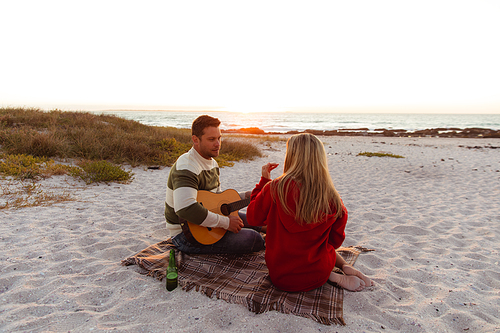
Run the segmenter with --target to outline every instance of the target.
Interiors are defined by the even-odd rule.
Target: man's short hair
[[[221,123],[219,119],[206,115],[202,115],[195,119],[192,124],[192,135],[199,137],[197,138],[201,138],[204,133],[204,129],[208,127],[219,127],[220,123]]]

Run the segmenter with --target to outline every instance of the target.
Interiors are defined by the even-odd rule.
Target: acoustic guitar
[[[250,202],[250,198],[245,199],[241,199],[239,193],[235,190],[229,189],[219,193],[215,193],[202,190],[197,192],[197,201],[211,212],[226,216],[232,215],[237,216],[239,210],[247,206]],[[204,227],[181,219],[180,221],[184,233],[187,239],[192,243],[195,241],[204,245],[210,245],[215,243],[223,237],[227,230],[222,228],[216,228]]]

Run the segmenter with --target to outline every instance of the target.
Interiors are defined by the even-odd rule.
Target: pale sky
[[[185,1],[44,1],[0,0],[0,106],[32,106],[47,109],[150,109],[215,108],[220,110],[243,111],[327,110],[331,111],[500,113],[500,1],[423,0],[415,1],[394,0],[324,1]]]

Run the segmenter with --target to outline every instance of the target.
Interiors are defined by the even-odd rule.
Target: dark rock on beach
[[[251,128],[247,128],[224,130],[222,132],[226,133],[230,133],[249,134],[271,134],[266,132],[256,127],[249,127]]]
[[[500,138],[500,130],[487,129],[481,128],[467,128],[463,129],[455,128],[439,128],[410,131],[402,129],[376,129],[371,132],[368,128],[346,129],[318,130],[293,131],[289,131],[285,133],[271,132],[266,132],[258,128],[255,127],[251,128],[243,128],[239,129],[223,130],[224,133],[257,134],[288,134],[309,133],[322,136],[368,136],[391,137],[437,137],[470,138]]]

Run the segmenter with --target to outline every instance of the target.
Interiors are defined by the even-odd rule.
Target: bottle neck
[[[173,250],[171,250],[169,260],[169,266],[171,267],[175,267],[175,254]]]

